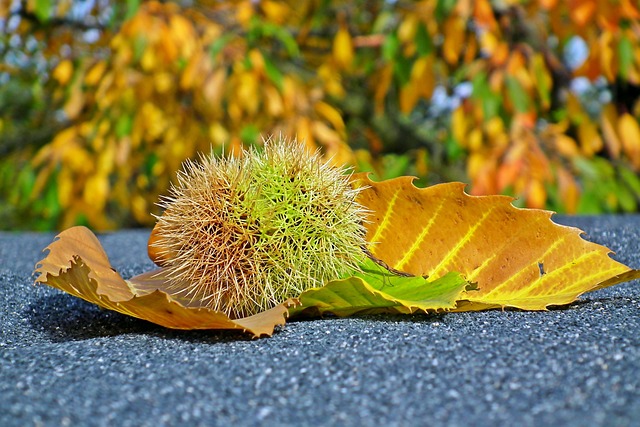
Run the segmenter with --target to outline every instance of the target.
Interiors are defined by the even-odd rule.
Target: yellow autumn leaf
[[[221,101],[224,94],[224,84],[226,80],[226,73],[224,69],[218,69],[207,78],[204,84],[203,91],[203,95],[205,99],[211,106],[211,108],[215,108],[221,104]]]
[[[310,119],[305,116],[301,116],[297,121],[295,125],[295,133],[299,139],[305,142],[310,145],[315,145],[315,138],[313,134],[312,124]]]
[[[640,169],[640,125],[636,118],[627,113],[621,115],[618,122],[618,131],[623,149],[625,153],[629,158],[634,167]]]
[[[455,65],[458,61],[463,48],[464,48],[465,28],[466,22],[458,16],[452,14],[447,20],[445,24],[444,32],[443,55],[446,62],[451,65]]]
[[[433,56],[426,56],[418,59],[412,66],[409,82],[400,89],[400,111],[406,114],[412,111],[418,101],[422,98],[429,98],[432,94],[435,87],[435,79],[433,75]]]
[[[270,0],[262,0],[259,4],[261,9],[269,20],[275,23],[280,25],[284,23],[288,18],[291,11],[290,6],[282,2]]]
[[[457,183],[442,184],[423,189],[415,188],[412,177],[402,177],[377,183],[362,175],[358,175],[356,185],[365,187],[357,201],[371,211],[366,238],[370,243],[369,250],[392,268],[416,275],[436,279],[452,271],[460,272],[469,282],[477,283],[478,290],[465,296],[467,301],[459,304],[457,310],[475,310],[491,308],[512,307],[530,310],[542,310],[551,305],[564,305],[572,302],[583,293],[625,281],[640,278],[640,271],[631,269],[609,257],[610,250],[605,247],[583,240],[578,229],[554,224],[550,219],[552,214],[546,211],[514,208],[511,198],[504,196],[469,196],[463,190],[465,184]]]
[[[86,75],[84,81],[85,79],[85,84],[89,86],[93,86],[97,84],[105,73],[107,65],[105,61],[100,61],[93,65],[90,69]]]
[[[615,106],[611,104],[608,104],[603,107],[600,119],[600,123],[604,140],[609,153],[614,159],[619,158],[622,147],[622,144],[616,130],[616,126],[618,119],[618,114]]]
[[[328,121],[336,131],[341,132],[345,132],[345,125],[341,114],[336,108],[325,102],[317,102],[314,106],[316,113],[321,117]]]
[[[564,134],[555,135],[554,140],[555,147],[560,154],[569,158],[573,158],[579,154],[579,150],[577,145],[574,139]]]
[[[86,182],[83,193],[83,198],[89,206],[96,210],[101,211],[105,206],[109,192],[109,188],[108,177],[103,174],[96,174],[89,177]]]
[[[427,99],[431,97],[436,84],[434,73],[434,67],[435,59],[433,55],[429,55],[417,59],[412,68],[411,73],[411,80],[416,86],[416,88],[420,96]]]
[[[239,76],[239,80],[236,89],[236,96],[239,104],[248,114],[253,115],[257,113],[260,103],[260,99],[257,95],[259,88],[258,80],[255,74],[251,72],[244,72]]]
[[[392,82],[393,76],[393,64],[389,63],[384,65],[382,69],[379,71],[376,79],[377,83],[374,90],[375,110],[376,114],[380,115],[384,113],[384,101],[386,97]]]
[[[469,132],[467,140],[467,144],[468,148],[472,151],[478,151],[482,148],[483,144],[483,138],[482,129],[474,128]]]
[[[171,90],[175,83],[174,77],[171,73],[167,72],[158,72],[154,74],[153,79],[154,86],[157,92],[161,94],[165,94]]]
[[[105,308],[148,321],[173,329],[234,329],[244,331],[256,337],[273,334],[275,326],[284,324],[287,316],[287,309],[292,303],[288,302],[253,316],[239,319],[231,319],[223,313],[215,311],[174,296],[166,289],[166,280],[161,269],[135,276],[126,282],[111,266],[107,256],[94,234],[85,227],[72,227],[59,234],[54,242],[47,247],[48,255],[36,265],[37,283],[48,285]]]
[[[129,202],[131,207],[131,211],[133,215],[136,219],[140,220],[144,219],[149,216],[149,205],[143,196],[139,194],[135,194],[130,198]]]
[[[62,208],[68,208],[72,199],[73,185],[74,183],[69,169],[63,168],[65,169],[61,169],[57,177],[56,182],[59,202]]]
[[[180,77],[180,87],[184,90],[188,90],[198,86],[202,80],[206,77],[202,72],[202,64],[204,60],[203,52],[197,51],[191,56],[190,56],[184,68]]]
[[[70,80],[73,74],[73,65],[71,61],[67,59],[60,62],[54,69],[52,74],[54,79],[61,85],[66,85]]]
[[[400,90],[399,103],[400,111],[405,114],[410,113],[413,109],[419,98],[418,91],[416,87],[410,82],[403,86]]]
[[[398,39],[404,44],[408,44],[413,42],[418,26],[419,21],[418,16],[414,15],[408,15],[400,24],[397,31]]]
[[[609,82],[613,82],[615,80],[617,73],[617,61],[615,58],[615,49],[613,35],[610,31],[604,31],[599,38],[600,60],[600,64],[601,70]]]
[[[463,106],[460,106],[454,110],[451,117],[452,123],[451,127],[453,136],[460,146],[466,147],[466,139],[468,118],[464,110]]]
[[[354,50],[352,38],[346,26],[342,25],[337,32],[333,44],[333,58],[337,66],[342,69],[346,69],[351,66],[354,56]]]
[[[229,140],[229,133],[227,129],[219,122],[214,122],[209,126],[209,130],[208,134],[214,146],[221,146]]]
[[[496,26],[496,21],[492,7],[488,0],[479,0],[474,2],[475,4],[473,14],[479,25],[480,26],[486,29],[494,29]]]
[[[71,88],[70,94],[63,108],[66,115],[70,120],[76,119],[79,115],[83,108],[85,104],[85,94],[82,89],[80,85],[74,84]]]
[[[592,121],[584,120],[578,125],[578,136],[583,154],[588,157],[592,157],[594,154],[599,152],[603,147],[603,142],[596,126]]]
[[[526,192],[526,196],[527,206],[530,207],[540,209],[544,208],[547,197],[547,193],[543,183],[540,179],[534,179],[529,182]]]
[[[533,80],[533,84],[538,94],[541,104],[542,110],[548,110],[551,104],[551,89],[553,85],[553,80],[546,65],[544,57],[541,53],[536,53],[529,63],[529,71]]]
[[[284,114],[285,112],[281,93],[273,86],[267,86],[263,88],[264,94],[264,102],[266,109],[266,111],[270,117],[278,117]]]
[[[579,200],[580,192],[578,185],[572,174],[562,167],[560,167],[557,172],[558,176],[558,183],[560,194],[565,205],[567,214],[574,214],[577,212]]]
[[[180,56],[186,58],[191,57],[196,49],[196,40],[198,39],[194,30],[192,22],[185,17],[178,14],[172,14],[170,20],[170,30],[171,38],[178,47],[180,51]],[[164,44],[165,52],[169,55],[169,58],[174,57],[173,47]]]
[[[150,47],[147,47],[142,55],[140,62],[142,69],[146,72],[150,72],[159,65],[160,61],[155,50]]]
[[[242,1],[235,7],[236,11],[236,18],[239,23],[244,26],[249,25],[251,19],[254,15],[254,9],[253,2],[249,0]]]

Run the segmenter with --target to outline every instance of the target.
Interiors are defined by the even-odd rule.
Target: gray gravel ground
[[[45,286],[32,286],[32,269],[53,234],[0,233],[0,426],[27,426],[292,425],[382,425],[386,426],[425,425],[477,426],[496,425],[640,426],[640,288],[637,281],[589,294],[569,307],[543,312],[496,311],[425,316],[386,316],[292,322],[269,338],[254,340],[233,332],[186,332],[167,330],[149,323],[104,310]],[[607,216],[557,219],[588,231],[589,239],[618,251],[616,259],[640,269],[640,216]],[[126,278],[151,268],[145,252],[148,230],[121,232],[99,236],[114,265]]]

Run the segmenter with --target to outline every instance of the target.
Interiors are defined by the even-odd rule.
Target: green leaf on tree
[[[36,0],[35,4],[35,8],[34,12],[39,21],[46,22],[50,19],[52,7],[51,0]]]

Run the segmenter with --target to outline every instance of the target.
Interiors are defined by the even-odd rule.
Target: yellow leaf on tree
[[[298,118],[295,127],[295,133],[298,139],[305,142],[310,145],[315,144],[315,139],[313,134],[311,121],[307,116],[303,116]]]
[[[451,117],[452,123],[451,127],[453,136],[457,143],[463,147],[467,146],[466,142],[467,126],[467,116],[463,106],[460,106],[454,110]]]
[[[290,6],[282,2],[270,0],[263,0],[259,2],[260,7],[268,19],[276,24],[281,25],[287,20],[291,12]]]
[[[412,67],[409,82],[402,87],[400,91],[400,97],[399,101],[400,107],[400,111],[407,114],[413,110],[420,98],[429,98],[432,94],[435,87],[435,79],[433,73],[434,56],[428,55],[420,58],[416,60]]]
[[[236,11],[236,18],[241,25],[245,26],[249,25],[251,19],[254,15],[254,9],[253,2],[249,0],[242,1],[235,7]]]
[[[226,73],[224,69],[220,68],[210,75],[207,78],[203,88],[203,95],[205,99],[210,105],[214,109],[220,108],[223,95],[224,95],[224,84],[226,80]]]
[[[505,132],[505,128],[503,120],[500,116],[495,116],[487,121],[485,125],[485,129],[488,138],[492,140],[496,140],[504,136]]]
[[[577,211],[579,200],[580,191],[577,183],[571,173],[561,166],[557,171],[558,177],[558,183],[560,194],[566,209],[566,213],[571,214],[575,214]]]
[[[208,134],[214,146],[221,146],[225,144],[225,143],[229,141],[229,133],[227,129],[219,122],[214,122],[209,126],[209,130]]]
[[[478,291],[467,294],[467,302],[460,303],[457,310],[473,310],[503,307],[514,307],[531,310],[541,310],[551,305],[571,304],[582,293],[640,277],[640,271],[631,269],[609,257],[610,249],[581,239],[579,229],[554,224],[550,219],[551,213],[546,211],[514,208],[511,204],[512,199],[505,196],[470,196],[463,192],[464,184],[456,183],[442,184],[423,189],[415,188],[412,177],[403,177],[381,182],[374,182],[364,175],[355,176],[356,185],[366,187],[359,195],[358,202],[371,211],[366,236],[371,252],[391,267],[409,273],[436,279],[452,271],[460,272],[468,281],[477,283]]]
[[[236,96],[239,104],[248,114],[253,115],[257,113],[260,103],[260,99],[257,95],[259,88],[258,81],[256,75],[251,72],[244,72],[239,77],[239,81],[236,87]]]
[[[457,64],[461,52],[464,47],[465,29],[466,22],[458,16],[454,15],[451,15],[445,24],[444,32],[443,55],[446,62],[451,65]]]
[[[345,132],[345,125],[342,116],[338,110],[334,107],[327,103],[320,101],[322,102],[317,102],[314,106],[315,111],[322,117],[328,121],[332,126],[335,129],[339,132]]]
[[[389,63],[384,65],[378,73],[378,78],[376,78],[377,83],[374,90],[375,110],[376,114],[380,115],[384,113],[384,101],[386,97],[393,78],[393,63]]]
[[[58,64],[53,71],[53,78],[61,85],[66,85],[70,80],[73,73],[73,65],[71,61],[67,59],[65,59]]]
[[[131,210],[134,216],[137,220],[142,222],[142,220],[147,218],[150,214],[149,213],[149,207],[147,202],[144,197],[139,194],[137,194],[132,197],[130,202],[131,204]]]
[[[579,154],[579,150],[577,145],[574,139],[564,134],[557,134],[554,138],[555,147],[560,154],[569,158],[575,157]]]
[[[171,39],[175,41],[180,50],[180,56],[183,58],[187,58],[193,55],[193,54],[196,49],[196,43],[197,37],[191,21],[185,17],[178,14],[173,14],[170,18],[170,23]],[[175,55],[173,51],[173,47],[165,46],[166,52],[169,58]]]
[[[149,72],[153,70],[158,65],[159,61],[156,54],[155,50],[149,47],[147,47],[142,55],[140,62],[142,68],[145,72]]]
[[[543,183],[539,179],[535,179],[530,181],[527,189],[526,196],[527,206],[540,209],[544,208],[547,197],[546,190]]]
[[[484,29],[493,29],[497,26],[492,6],[488,0],[475,0],[474,17],[480,26]]]
[[[468,137],[468,148],[472,151],[478,151],[482,148],[483,144],[483,135],[482,130],[478,128],[474,128],[469,132]]]
[[[84,93],[80,85],[74,84],[71,88],[71,92],[68,99],[63,108],[66,115],[70,120],[76,119],[84,107],[85,99]]]
[[[58,196],[59,203],[62,208],[68,208],[72,199],[73,189],[74,183],[71,172],[68,168],[62,168],[58,174],[56,181]]]
[[[578,125],[578,135],[583,154],[588,157],[592,157],[594,154],[599,152],[603,147],[602,139],[595,124],[591,121],[585,120]]]
[[[400,111],[405,114],[410,113],[413,109],[419,98],[418,89],[410,82],[403,86],[400,90],[399,103]]]
[[[285,113],[284,105],[281,93],[273,86],[267,86],[263,88],[264,92],[264,101],[268,115],[272,117],[279,117]]]
[[[86,85],[90,86],[94,86],[99,82],[103,75],[105,71],[107,66],[105,61],[100,61],[91,67],[89,71],[86,75],[84,80]]]
[[[615,80],[617,72],[617,61],[615,58],[615,47],[612,33],[608,31],[604,31],[599,38],[600,58],[600,66],[602,72],[609,82],[613,82]]]
[[[611,104],[608,104],[603,107],[600,120],[603,137],[609,154],[615,159],[619,158],[622,147],[622,144],[616,130],[616,124],[618,120],[618,114],[615,106]]]
[[[625,153],[629,158],[635,169],[640,169],[640,126],[636,118],[627,113],[626,114],[621,115],[618,122],[618,130],[623,149]]]
[[[174,77],[170,73],[166,72],[159,72],[154,74],[153,79],[154,84],[156,91],[160,94],[164,94],[170,91],[174,84]]]
[[[430,98],[436,85],[435,78],[433,73],[434,65],[434,55],[429,55],[417,59],[412,68],[411,73],[411,81],[414,85],[419,95],[424,98]]]
[[[354,56],[354,49],[352,39],[346,26],[341,26],[336,35],[333,44],[333,58],[338,67],[342,69],[346,69],[350,67]]]
[[[414,41],[419,22],[417,14],[410,14],[405,17],[398,27],[397,35],[399,40],[404,44],[408,44]]]
[[[89,177],[84,187],[83,198],[87,204],[97,211],[102,211],[106,203],[109,192],[109,185],[107,175],[97,174]]]

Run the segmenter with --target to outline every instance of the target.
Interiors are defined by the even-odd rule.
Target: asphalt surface
[[[377,316],[292,322],[269,338],[253,340],[240,333],[174,331],[99,308],[54,289],[33,285],[32,268],[54,234],[0,233],[0,426],[129,426],[190,425],[393,426],[416,425],[485,426],[493,425],[640,426],[640,283],[634,282],[588,294],[570,306],[545,312],[495,311],[424,316]],[[618,253],[616,259],[640,269],[640,215],[556,219],[586,230],[591,241],[607,245]],[[152,267],[146,256],[147,229],[99,236],[115,268],[128,278]]]

